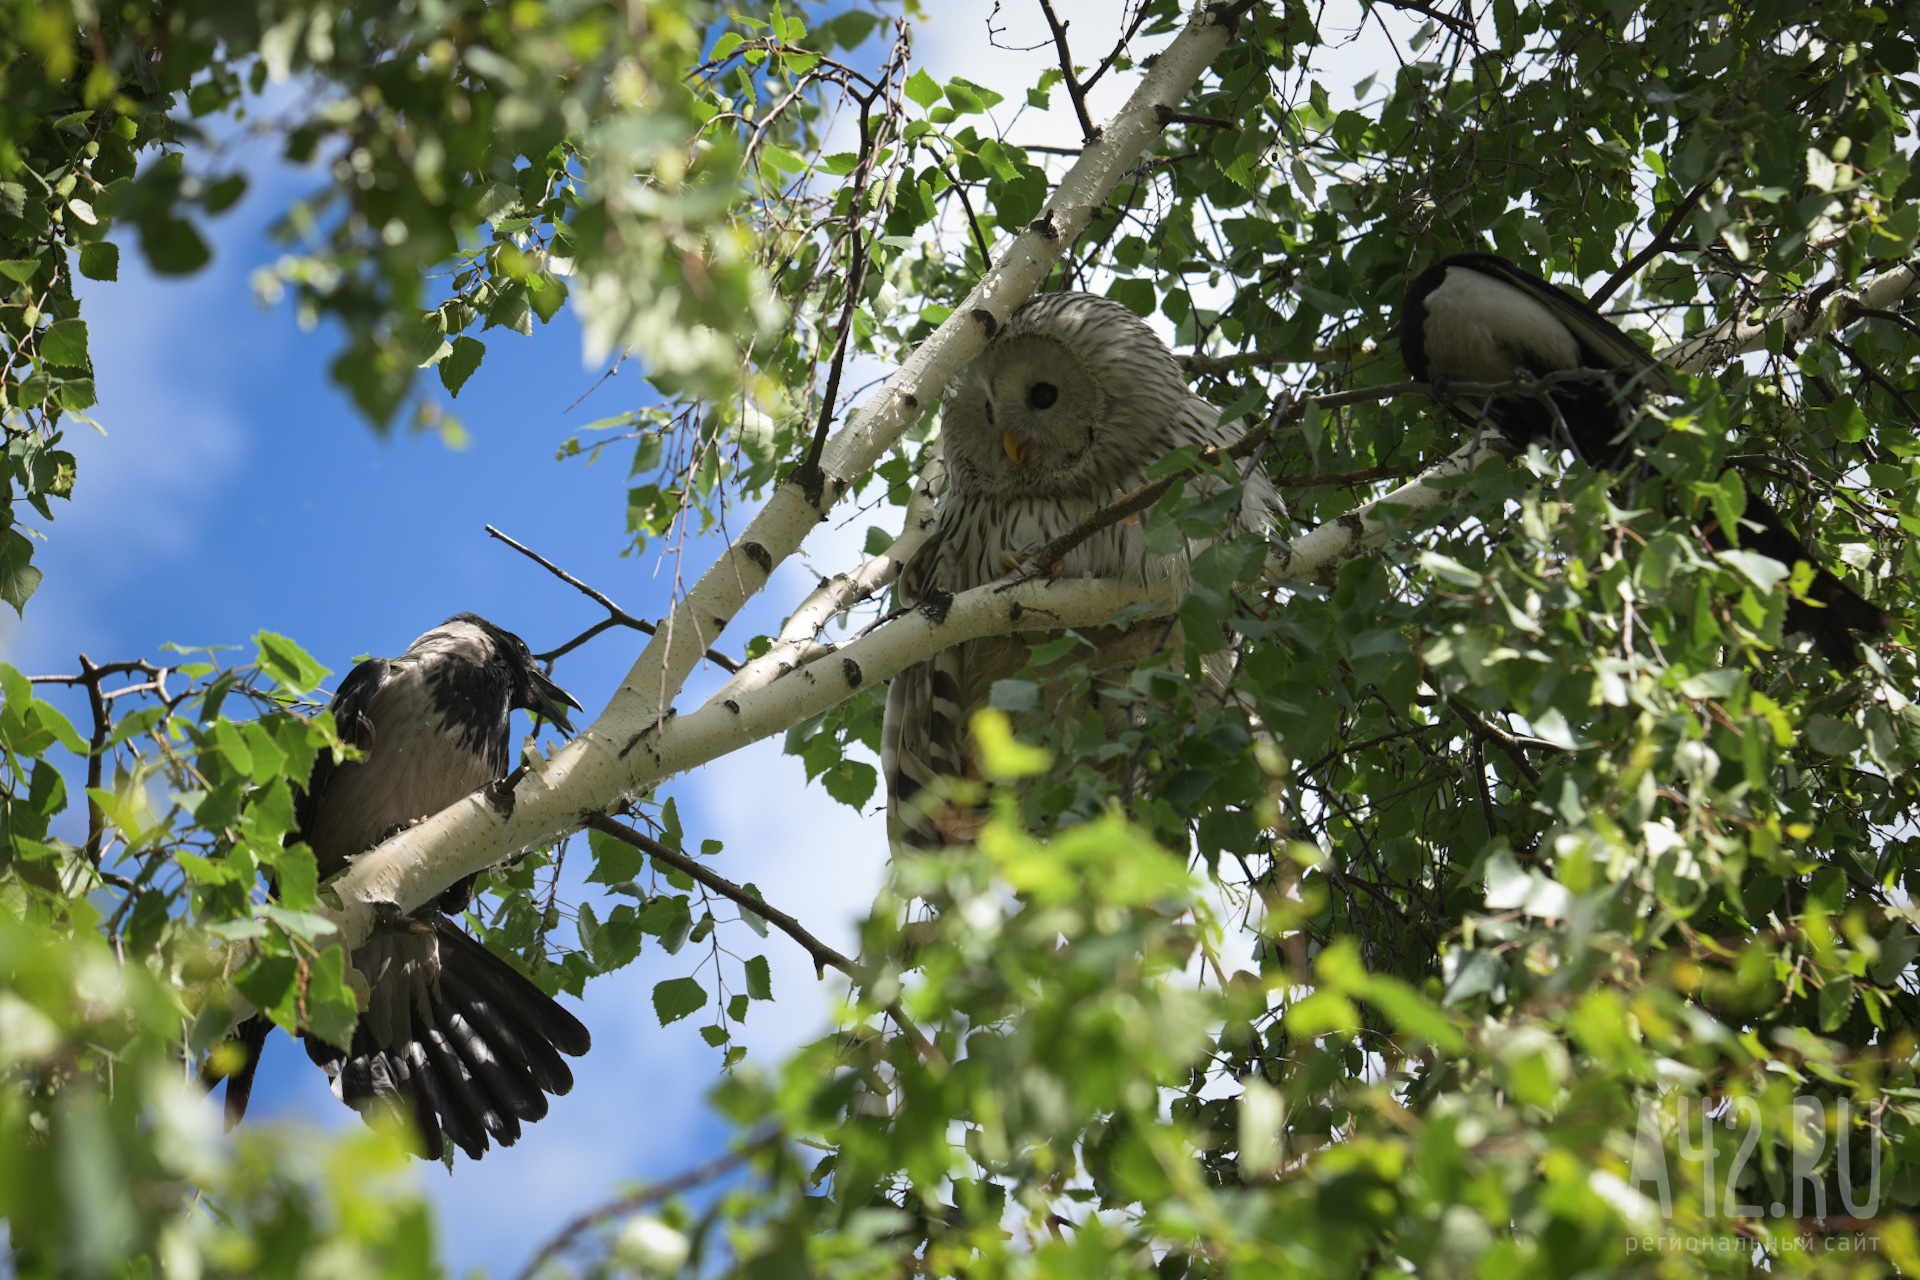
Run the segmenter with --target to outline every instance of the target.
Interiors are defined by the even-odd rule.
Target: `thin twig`
[[[1496,744],[1510,758],[1532,786],[1537,788],[1541,780],[1538,770],[1525,755],[1525,745],[1534,744],[1545,746],[1554,745],[1537,739],[1523,740],[1492,724],[1456,699],[1451,697],[1447,699],[1449,705],[1476,738]]]
[[[1597,308],[1657,254],[1673,246],[1674,237],[1683,221],[1716,180],[1717,174],[1696,186],[1679,204],[1646,246],[1629,258],[1589,299],[1590,305]]]
[[[613,625],[626,627],[651,636],[658,630],[654,624],[631,615],[604,594],[489,524],[485,526],[485,532],[523,554],[607,609],[609,617],[553,651],[532,656],[541,661],[549,662],[571,651]],[[739,663],[709,647],[705,652],[706,658],[729,673],[737,671]]]
[[[769,905],[760,897],[714,873],[695,860],[664,845],[627,824],[602,814],[587,817],[586,825],[631,845],[659,861],[680,871],[774,925],[808,951],[820,975],[829,964],[860,983],[865,975],[856,963],[811,935],[795,918]],[[943,1066],[947,1062],[936,1046],[907,1017],[896,1002],[886,1006],[886,1011],[913,1043],[917,1051],[931,1063]]]
[[[1850,300],[1841,304],[1845,322],[1850,323],[1855,318],[1868,317],[1886,320],[1901,326],[1920,336],[1920,326],[1913,318],[1891,310],[1862,306]]]
[[[817,425],[804,462],[796,474],[803,477],[803,487],[817,488],[823,481],[819,466],[836,407],[845,359],[852,340],[853,321],[863,289],[869,263],[871,238],[859,234],[866,215],[866,199],[874,165],[883,138],[875,136],[871,111],[893,80],[897,68],[903,66],[907,47],[904,39],[897,40],[878,84],[865,96],[856,98],[860,105],[860,148],[846,220],[850,259],[845,285],[846,292]]]
[[[1040,4],[1049,26],[1058,54],[1064,81],[1082,129],[1083,139],[1089,144],[1100,139],[1100,130],[1092,123],[1086,104],[1086,91],[1076,75],[1066,33],[1068,24],[1059,19],[1050,0],[1040,0]]]
[[[1415,468],[1408,466],[1382,466],[1344,473],[1301,475],[1284,475],[1272,477],[1272,483],[1277,487],[1350,486],[1407,475]]]
[[[1099,66],[1082,84],[1083,92],[1090,92],[1102,77],[1112,68],[1141,27],[1149,14],[1151,7],[1147,0],[1141,0],[1132,23],[1116,42],[1115,46]]]
[[[1213,446],[1201,451],[1194,464],[1142,485],[1089,515],[1074,527],[1052,540],[1027,560],[1025,571],[1002,588],[1056,573],[1067,552],[1101,530],[1153,506],[1174,485],[1195,478],[1228,459],[1243,460],[1261,447],[1279,428],[1299,420],[1311,404],[1327,408],[1394,398],[1403,394],[1420,394],[1438,398],[1434,385],[1409,381],[1337,392],[1296,400],[1286,395],[1276,402],[1266,421],[1228,446]],[[1551,389],[1565,382],[1590,382],[1605,376],[1605,371],[1584,368],[1558,371],[1539,377],[1525,373],[1507,382],[1494,384],[1449,382],[1442,389],[1446,397],[1490,397],[1512,393],[1539,396],[1552,408]],[[1314,483],[1331,482],[1309,478]]]
[[[1920,414],[1901,389],[1877,370],[1856,351],[1853,346],[1840,338],[1836,333],[1829,331],[1825,336],[1830,343],[1847,356],[1863,376],[1893,397],[1916,426],[1920,426]]]
[[[1478,47],[1473,26],[1469,21],[1457,15],[1448,14],[1418,0],[1373,0],[1378,4],[1383,4],[1388,7],[1420,14],[1442,24],[1459,36]]]
[[[779,1131],[770,1131],[733,1150],[708,1160],[672,1178],[645,1186],[627,1195],[578,1215],[564,1226],[539,1249],[519,1273],[519,1280],[531,1280],[545,1263],[569,1247],[577,1236],[599,1223],[630,1214],[647,1205],[683,1192],[728,1173],[752,1154],[775,1143],[780,1137]]]
[[[1337,364],[1350,362],[1356,355],[1365,356],[1375,354],[1376,348],[1370,343],[1357,347],[1317,347],[1305,358],[1292,357],[1283,352],[1259,350],[1220,355],[1197,353],[1180,356],[1182,366],[1188,373],[1217,375],[1227,373],[1243,366],[1270,366],[1278,364]]]
[[[829,965],[857,979],[862,975],[855,963],[815,937],[792,916],[769,905],[757,895],[712,872],[698,861],[655,840],[629,825],[605,815],[595,815],[587,819],[587,826],[639,849],[655,860],[688,875],[701,884],[761,917],[788,935],[809,953],[819,974]]]
[[[108,668],[97,667],[83,652],[79,658],[93,718],[93,732],[90,739],[87,770],[88,804],[88,835],[85,850],[89,862],[97,872],[100,866],[105,828],[105,813],[91,795],[101,786],[106,742],[111,730],[111,718],[100,685]]]

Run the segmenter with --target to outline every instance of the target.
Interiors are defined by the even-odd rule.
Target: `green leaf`
[[[1854,725],[1824,714],[1815,714],[1806,721],[1803,727],[1803,736],[1814,749],[1827,755],[1845,758],[1852,756],[1867,744],[1864,732]]]
[[[33,549],[32,542],[15,528],[7,528],[0,535],[0,599],[11,605],[23,616],[24,605],[37,589],[42,580],[42,572],[31,564]]]
[[[354,992],[346,979],[347,957],[343,947],[336,945],[323,950],[309,965],[306,995],[306,1029],[341,1050],[350,1048],[360,1012]]]
[[[520,281],[506,281],[501,285],[494,301],[486,310],[483,331],[495,327],[503,327],[526,336],[532,333],[532,313],[527,291]]]
[[[480,365],[486,349],[484,343],[470,336],[460,335],[451,340],[452,351],[437,365],[443,386],[455,397]]]
[[[162,275],[183,275],[196,271],[210,261],[210,250],[196,229],[185,221],[168,215],[139,224],[143,251],[154,271]]]
[[[311,849],[304,843],[296,843],[277,850],[270,861],[274,869],[277,897],[283,906],[296,911],[306,911],[318,903],[317,885],[318,881],[317,864]]]
[[[594,868],[586,878],[587,883],[615,885],[634,880],[645,870],[646,854],[630,844],[595,828],[588,828],[587,833],[590,851],[594,859]]]
[[[9,259],[0,261],[0,275],[19,283],[27,283],[41,266],[40,259]]]
[[[568,286],[564,280],[550,273],[541,272],[531,275],[525,282],[529,304],[542,323],[549,323],[564,304],[568,296]]]
[[[1018,713],[1033,711],[1040,705],[1040,690],[1038,685],[1031,680],[1005,679],[993,681],[988,705],[999,710]]]
[[[785,148],[770,144],[762,146],[760,156],[763,164],[781,173],[796,174],[803,172],[807,166],[801,158]]]
[[[330,669],[320,664],[290,639],[262,629],[253,637],[259,651],[256,661],[262,671],[292,693],[302,695],[315,688],[324,677],[331,673]]]
[[[906,82],[904,88],[908,97],[924,109],[930,109],[942,99],[941,87],[923,68],[917,70]]]
[[[696,980],[690,977],[680,977],[659,982],[653,989],[653,1003],[660,1025],[665,1026],[682,1019],[703,1007],[706,997],[705,991]]]
[[[71,318],[58,321],[47,328],[41,336],[40,347],[42,357],[49,363],[60,367],[83,370],[89,367],[87,326],[83,320]]]
[[[861,761],[842,759],[819,776],[830,797],[842,804],[858,809],[863,808],[875,792],[877,785],[877,773],[873,766]]]
[[[773,1000],[770,984],[770,971],[768,962],[764,956],[755,956],[748,959],[744,964],[748,994],[752,999],[766,1001]]]
[[[235,978],[235,987],[260,1011],[267,1014],[275,1024],[291,1032],[298,1030],[297,985],[297,963],[294,957],[286,955],[266,955],[258,957]]]
[[[973,735],[980,752],[982,770],[991,778],[998,780],[1012,780],[1036,775],[1045,771],[1051,763],[1052,755],[1049,751],[1020,742],[1014,737],[1007,716],[999,710],[985,709],[975,713],[971,721]]]
[[[1308,1039],[1331,1033],[1352,1033],[1359,1025],[1357,1011],[1345,997],[1332,990],[1320,990],[1287,1008],[1284,1020],[1287,1029],[1296,1036]]]

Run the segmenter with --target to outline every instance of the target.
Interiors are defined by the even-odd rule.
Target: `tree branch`
[[[645,1186],[627,1195],[578,1215],[539,1248],[519,1273],[519,1280],[532,1280],[546,1263],[569,1247],[577,1236],[599,1223],[628,1215],[647,1205],[691,1189],[730,1172],[754,1153],[774,1144],[781,1135],[777,1130],[765,1133],[740,1147],[710,1159],[672,1178]]]
[[[1075,74],[1072,58],[1066,35],[1067,24],[1059,19],[1050,0],[1039,0],[1057,50],[1064,81],[1077,116],[1086,142],[1092,143],[1100,139],[1100,131],[1091,121],[1085,101],[1086,92]]]
[[[1764,345],[1769,324],[1781,323],[1787,343],[1797,343],[1824,332],[1855,309],[1883,310],[1920,289],[1920,257],[1916,257],[1873,278],[1857,291],[1834,290],[1832,280],[1800,293],[1758,323],[1736,316],[1657,354],[1661,362],[1695,375]],[[1829,292],[1835,293],[1831,304],[1823,308],[1818,302]]]
[[[1377,351],[1373,344],[1368,343],[1356,348],[1315,348],[1306,358],[1294,358],[1282,352],[1258,350],[1219,355],[1196,353],[1180,356],[1182,366],[1189,374],[1221,375],[1245,366],[1269,367],[1281,364],[1337,364],[1349,362],[1357,355],[1372,355]]]
[[[803,947],[813,960],[819,975],[830,965],[857,980],[862,976],[854,962],[816,938],[792,916],[771,906],[755,894],[715,874],[697,860],[664,845],[629,825],[606,815],[592,815],[586,819],[586,826],[618,839],[645,853],[654,860],[680,871],[704,886],[768,921]]]
[[[860,147],[846,221],[850,263],[845,282],[846,293],[816,430],[805,458],[795,477],[804,485],[819,483],[819,462],[833,418],[845,360],[851,341],[853,320],[864,285],[869,259],[870,239],[861,235],[861,226],[866,214],[866,198],[876,155],[882,140],[874,135],[871,119],[873,108],[904,62],[908,47],[903,33],[895,42],[879,84],[859,100]]]
[[[1632,278],[1657,254],[1673,246],[1674,237],[1680,225],[1717,178],[1717,174],[1697,185],[1679,204],[1646,246],[1629,258],[1589,299],[1590,304],[1597,309],[1628,280]]]
[[[612,626],[623,626],[651,636],[656,633],[656,625],[629,614],[607,596],[489,524],[485,526],[486,533],[533,560],[607,609],[609,617],[556,649],[545,653],[533,655],[537,660],[551,662]],[[739,663],[709,648],[703,656],[730,673],[739,670]]]
[[[946,473],[939,449],[929,449],[904,515],[902,532],[886,550],[849,573],[823,581],[788,618],[773,646],[765,654],[744,664],[714,697],[722,700],[735,696],[741,689],[758,687],[834,648],[818,642],[818,634],[832,617],[868,599],[891,584],[936,528],[935,502]]]
[[[1540,775],[1537,769],[1525,755],[1524,745],[1519,738],[1495,726],[1456,699],[1449,697],[1446,702],[1476,738],[1499,746],[1526,778],[1530,785],[1537,788],[1540,782]]]

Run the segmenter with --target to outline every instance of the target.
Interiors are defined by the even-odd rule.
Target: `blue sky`
[[[249,271],[276,254],[264,226],[309,179],[283,171],[259,182],[245,205],[217,223],[214,265],[188,280],[156,280],[128,253],[119,283],[89,286],[82,311],[90,326],[106,438],[77,423],[68,432],[81,471],[74,502],[60,506],[37,558],[47,578],[22,619],[0,622],[4,659],[33,674],[75,670],[80,651],[98,661],[161,654],[162,643],[241,645],[261,627],[292,636],[340,675],[359,653],[393,654],[450,613],[473,609],[547,649],[600,618],[600,608],[482,531],[491,522],[593,583],[640,616],[661,616],[670,582],[655,554],[622,559],[626,460],[555,462],[557,444],[587,421],[644,403],[645,388],[629,366],[570,413],[566,410],[600,375],[581,366],[579,330],[567,311],[529,338],[492,332],[487,360],[454,407],[472,434],[468,449],[453,453],[432,436],[377,438],[325,377],[339,336],[298,330],[289,308],[260,309],[249,294]],[[579,1012],[595,1036],[594,1052],[575,1064],[577,1087],[514,1147],[456,1167],[422,1166],[420,1182],[440,1202],[443,1256],[461,1272],[478,1263],[509,1274],[543,1237],[578,1209],[614,1193],[621,1179],[674,1173],[724,1143],[728,1130],[700,1102],[718,1072],[719,1054],[699,1040],[700,1016],[660,1029],[650,1007],[653,982],[690,972],[696,957],[648,951],[631,969],[591,985]],[[765,744],[676,787],[690,833],[726,841],[722,873],[754,882],[840,948],[855,949],[851,925],[871,900],[885,855],[883,827],[808,791],[800,764]],[[803,953],[776,933],[764,942],[739,929],[735,948],[769,955],[778,1003],[752,1007],[747,1042],[762,1061],[827,1027],[832,987],[815,983]],[[325,1079],[293,1042],[276,1035],[269,1047],[252,1115],[330,1125],[359,1122],[326,1093]],[[639,638],[616,631],[563,660],[556,674],[590,713],[604,704],[638,650]],[[729,643],[771,626],[814,578],[792,564]],[[806,851],[831,850],[837,874],[819,877]],[[687,554],[696,571],[715,548],[694,544]],[[588,897],[576,874],[565,898]]]

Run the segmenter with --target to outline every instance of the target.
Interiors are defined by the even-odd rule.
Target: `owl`
[[[1128,307],[1087,293],[1041,294],[1018,308],[982,353],[949,385],[942,405],[942,445],[948,480],[934,533],[903,569],[897,593],[905,606],[985,585],[1101,507],[1145,482],[1147,468],[1178,446],[1231,444],[1241,434],[1187,386],[1174,353]],[[968,777],[972,753],[967,722],[985,704],[994,682],[1017,674],[1027,663],[1029,646],[1054,638],[1045,632],[964,641],[895,677],[889,689],[882,735],[882,764],[888,788],[890,838],[923,848],[969,841],[979,827],[980,812],[944,802],[939,780]],[[1170,554],[1151,553],[1138,520],[1112,524],[1070,550],[1059,572],[1065,576],[1117,577],[1183,594],[1191,558],[1203,545],[1191,543]],[[1110,684],[1124,684],[1135,665],[1161,647],[1184,642],[1163,617],[1091,633],[1099,653],[1077,655]],[[1244,486],[1235,528],[1264,528],[1277,501],[1268,479],[1255,468]],[[1126,708],[1115,699],[1098,698],[1110,732],[1126,726]],[[1076,718],[1086,707],[1060,704],[1049,689],[1045,714]]]

